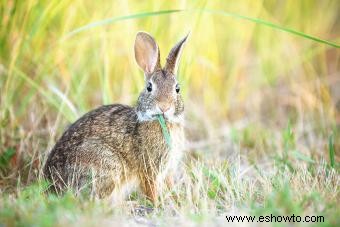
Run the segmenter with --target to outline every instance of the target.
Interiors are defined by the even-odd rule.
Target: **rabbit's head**
[[[162,69],[160,62],[160,55],[159,48],[153,37],[144,32],[139,32],[136,36],[135,44],[134,48],[136,61],[140,67],[144,71],[145,79],[145,87],[138,98],[137,109],[138,119],[141,121],[145,121],[154,120],[158,114],[163,114],[167,121],[182,123],[184,107],[180,89],[176,76],[180,57],[183,46],[187,38],[187,36],[174,46],[167,57],[165,66]]]

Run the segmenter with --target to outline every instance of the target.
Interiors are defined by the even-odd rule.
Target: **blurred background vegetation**
[[[6,0],[0,2],[0,192],[17,193],[18,187],[28,185],[40,178],[40,170],[48,153],[66,126],[88,111],[100,105],[114,103],[134,104],[144,84],[143,75],[134,61],[133,46],[136,33],[141,30],[147,31],[155,37],[159,45],[163,62],[170,49],[176,42],[190,31],[191,35],[183,52],[178,78],[184,95],[186,111],[186,132],[188,140],[187,163],[197,160],[209,169],[206,178],[211,179],[210,170],[215,168],[223,172],[223,167],[236,165],[241,172],[263,166],[274,172],[282,166],[294,174],[302,165],[315,173],[318,166],[330,166],[335,169],[340,159],[338,152],[340,145],[339,131],[340,123],[340,64],[339,60],[340,26],[340,5],[338,0],[312,1],[307,0],[297,1],[293,0],[281,1],[268,0],[252,1],[185,1],[108,1],[28,0],[24,1]],[[326,202],[339,201],[339,178],[336,170],[333,195],[323,187],[317,192],[326,195],[320,199]],[[268,22],[303,33],[298,35],[268,26]],[[329,44],[307,38],[302,34],[306,34],[334,43]],[[261,204],[267,199],[251,199]],[[238,15],[256,19],[252,20],[243,19]],[[200,170],[207,171],[204,166],[200,164]],[[179,12],[170,10],[187,9]],[[210,9],[205,11],[192,9]]]

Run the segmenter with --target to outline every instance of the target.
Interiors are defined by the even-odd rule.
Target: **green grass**
[[[339,152],[340,146],[339,127],[339,52],[339,5],[337,0],[315,1],[303,0],[271,1],[147,1],[95,2],[78,0],[72,1],[65,0],[15,1],[10,0],[0,2],[0,226],[52,226],[140,224],[155,225],[226,225],[225,215],[237,214],[246,215],[324,215],[324,226],[339,226]],[[97,200],[86,194],[77,197],[70,191],[61,197],[45,193],[46,185],[42,178],[41,169],[50,150],[65,128],[83,114],[99,105],[111,103],[134,104],[144,84],[143,77],[134,60],[133,45],[136,32],[144,30],[154,35],[160,47],[162,63],[173,44],[191,30],[191,34],[183,53],[178,77],[185,102],[187,147],[177,183],[172,189],[163,191],[159,197],[160,206],[149,212],[150,203],[136,190],[123,204],[114,204],[105,200]],[[145,212],[144,217],[136,211]]]
[[[324,223],[319,223],[318,226],[336,225],[339,221],[337,215],[339,209],[335,200],[327,200],[328,194],[334,194],[337,181],[334,170],[326,177],[326,170],[318,168],[318,180],[303,168],[299,168],[297,172],[293,173],[287,169],[266,177],[265,170],[260,174],[254,174],[251,178],[240,176],[239,171],[225,166],[216,167],[212,169],[205,166],[199,162],[192,162],[186,169],[191,175],[185,175],[178,185],[170,192],[164,192],[161,196],[161,205],[152,211],[141,216],[135,211],[140,207],[151,207],[139,192],[120,205],[110,203],[110,201],[94,199],[85,194],[75,197],[71,191],[61,196],[46,193],[47,183],[42,181],[19,189],[15,197],[7,193],[2,196],[0,208],[0,222],[6,225],[31,226],[29,225],[48,226],[52,224],[56,226],[69,225],[75,225],[83,223],[94,225],[109,223],[124,223],[129,222],[133,223],[138,220],[166,225],[170,219],[183,225],[204,223],[208,224],[217,223],[223,224],[225,220],[216,220],[217,217],[233,214],[229,209],[238,209],[240,214],[257,215],[298,215],[302,216],[309,215],[322,216],[326,219]],[[302,192],[301,187],[306,188]]]
[[[330,165],[333,168],[335,168],[335,155],[334,140],[333,135],[330,135],[329,140],[329,149],[328,147],[329,151]]]

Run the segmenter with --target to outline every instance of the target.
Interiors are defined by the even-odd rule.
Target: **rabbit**
[[[134,46],[135,60],[144,73],[145,85],[139,96],[135,107],[120,104],[104,105],[87,113],[68,127],[49,154],[43,170],[44,177],[51,183],[52,190],[58,193],[70,188],[78,192],[89,187],[96,197],[105,198],[116,195],[120,197],[124,188],[135,186],[140,188],[142,192],[152,203],[156,203],[161,187],[165,186],[172,187],[174,174],[183,156],[185,138],[184,133],[184,105],[176,75],[182,50],[188,35],[178,42],[171,50],[166,60],[165,65],[162,69],[160,62],[160,53],[159,48],[154,38],[146,32],[137,32]],[[171,146],[167,145],[160,125],[156,118],[159,114],[163,115],[171,138]]]

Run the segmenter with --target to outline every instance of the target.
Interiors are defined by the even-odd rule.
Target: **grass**
[[[329,152],[330,162],[330,166],[333,168],[335,168],[335,152],[333,135],[330,135],[329,140]]]
[[[103,2],[55,0],[49,1],[7,1],[0,2],[0,226],[51,226],[140,224],[151,225],[227,225],[225,215],[324,215],[324,226],[339,226],[339,150],[340,146],[339,127],[340,123],[339,66],[339,5],[336,0],[318,1],[203,1],[148,1]],[[191,30],[191,35],[184,50],[179,75],[186,111],[187,149],[175,187],[160,195],[161,206],[143,214],[149,203],[139,192],[134,192],[124,204],[115,204],[83,195],[76,197],[71,191],[62,196],[45,194],[46,184],[41,176],[41,170],[48,154],[66,126],[88,111],[102,104],[115,103],[134,104],[144,84],[142,75],[133,59],[133,43],[138,30],[144,30],[154,35],[159,44],[163,62],[172,45]]]

